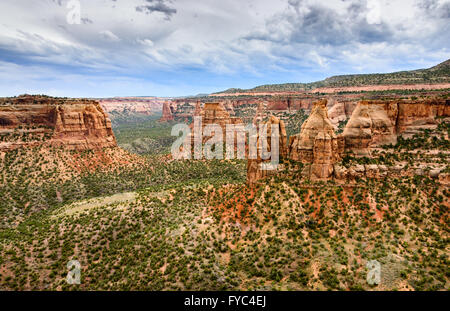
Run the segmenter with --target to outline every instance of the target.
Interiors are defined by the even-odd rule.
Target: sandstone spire
[[[281,166],[277,169],[269,170],[265,170],[261,168],[261,164],[268,163],[272,160],[262,160],[260,154],[259,150],[261,147],[260,137],[257,137],[257,148],[258,150],[257,159],[249,159],[247,163],[247,183],[251,185],[255,184],[258,180],[268,176],[276,174]],[[279,138],[279,158],[280,160],[287,157],[287,138],[284,121],[272,115],[267,123],[267,143],[268,151],[271,151],[272,147],[271,135],[272,133],[272,125],[278,126]]]
[[[162,118],[161,116],[160,122],[165,122],[174,120],[174,117],[172,112],[172,108],[168,101],[165,101],[163,105]]]
[[[336,135],[332,124],[328,117],[327,104],[327,100],[315,102],[310,115],[302,126],[299,134],[290,137],[289,148],[290,158],[294,160],[299,161],[307,165],[304,173],[314,180],[327,179],[333,176],[333,164],[339,161],[344,150],[344,142],[343,137]]]

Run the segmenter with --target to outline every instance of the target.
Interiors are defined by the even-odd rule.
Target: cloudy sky
[[[25,93],[42,93],[57,96],[82,97],[100,97],[137,95],[176,96],[215,92],[232,87],[250,88],[261,84],[316,81],[335,74],[388,72],[429,67],[450,58],[450,0],[192,0],[0,0],[0,96],[12,96]]]

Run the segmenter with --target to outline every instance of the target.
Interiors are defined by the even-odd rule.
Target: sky
[[[382,73],[431,67],[450,58],[450,0],[191,0],[1,0],[0,5],[0,96],[15,96],[21,94],[45,94],[53,96],[82,97],[147,96],[175,97],[215,92],[231,88],[250,88],[264,84],[318,81],[333,75],[360,73]]]

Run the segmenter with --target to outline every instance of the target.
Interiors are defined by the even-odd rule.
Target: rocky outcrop
[[[173,111],[174,113],[174,107],[169,102],[165,101],[163,105],[162,113],[162,117],[160,118],[160,122],[166,122],[174,120]]]
[[[396,118],[398,114],[398,107],[396,103],[385,102],[379,103],[374,103],[367,101],[363,101],[358,104],[346,126],[343,135],[345,139],[345,143],[346,149],[350,150],[359,155],[370,155],[370,148],[382,145],[391,144],[395,144],[397,140],[396,127]]]
[[[195,116],[201,116],[201,110],[202,112],[201,105],[200,101],[197,101],[195,106],[194,115]]]
[[[334,169],[333,165],[341,159],[341,155],[344,150],[344,142],[342,137],[335,134],[333,125],[328,117],[326,100],[322,100],[314,104],[311,114],[303,124],[300,133],[290,137],[289,146],[289,156],[292,160],[299,161],[307,165],[303,173],[313,180],[325,180],[332,177]]]
[[[202,124],[205,126],[209,124],[217,124],[221,126],[225,130],[226,124],[237,124],[242,123],[242,120],[238,118],[232,117],[230,115],[226,110],[221,103],[205,103],[204,107],[201,113],[202,120]]]
[[[437,117],[450,117],[450,104],[448,100],[442,99],[427,99],[429,100],[401,101],[363,101],[359,102],[345,128],[343,135],[345,139],[345,145],[346,151],[350,151],[361,156],[369,156],[372,149],[383,145],[396,144],[398,135],[407,136],[411,136],[416,133],[421,129],[431,129],[436,128],[438,124]]]
[[[12,98],[5,98],[0,100],[0,134],[2,139],[0,143],[0,151],[6,151],[17,148],[44,144],[54,146],[62,146],[67,149],[80,150],[89,150],[117,146],[109,119],[98,102],[90,100],[74,99],[61,99],[42,96],[27,96]]]
[[[265,112],[264,103],[262,102],[261,101],[258,105],[258,107],[252,121],[253,125],[257,126],[262,123],[265,117]]]
[[[111,128],[111,124],[108,118],[98,103],[94,101],[58,99],[54,98],[34,96],[23,96],[18,98],[3,100],[0,108],[1,130],[4,136],[16,132],[17,139],[12,141],[5,138],[2,144],[2,149],[6,149],[23,146],[32,145],[43,143],[53,145],[63,146],[70,149],[94,149],[106,147],[111,147],[116,145],[115,139]]]
[[[356,103],[348,102],[341,102],[335,101],[333,105],[329,106],[328,111],[328,115],[331,122],[335,128],[336,129],[340,122],[346,121],[350,118],[351,114],[356,106]]]
[[[251,185],[255,184],[259,180],[276,174],[283,169],[282,165],[278,164],[277,166],[269,166],[272,159],[264,160],[261,157],[261,152],[262,144],[259,137],[257,137],[257,147],[258,151],[256,159],[248,159],[247,166],[247,183]],[[287,138],[285,126],[284,122],[275,116],[271,116],[268,122],[266,122],[267,130],[267,151],[270,152],[273,146],[271,137],[272,133],[272,125],[278,126],[279,139],[278,143],[279,151],[279,160],[287,158],[288,151],[287,146]]]
[[[401,134],[404,137],[409,137],[419,132],[420,129],[434,129],[437,127],[438,123],[436,118],[441,117],[441,118],[450,117],[450,100],[440,99],[429,99],[425,100],[407,101],[398,103],[398,115],[396,119],[396,127],[397,133]]]
[[[352,102],[343,102],[335,101],[329,105],[326,99],[315,103],[309,117],[302,125],[300,133],[290,137],[288,147],[289,159],[304,163],[302,175],[314,181],[334,179],[340,182],[355,182],[361,179],[382,179],[388,176],[396,177],[417,175],[428,176],[442,183],[448,183],[449,173],[443,173],[443,168],[429,167],[414,167],[406,169],[404,164],[398,163],[391,166],[376,164],[343,166],[340,162],[345,152],[350,152],[363,156],[370,156],[373,149],[384,145],[395,144],[399,135],[406,136],[415,134],[424,129],[434,129],[442,122],[447,122],[450,115],[450,101],[445,99],[426,99],[424,100],[383,100],[361,101],[356,105]],[[248,162],[247,173],[248,184],[251,184],[273,172],[257,169],[263,161],[259,159]],[[333,117],[340,121],[345,120],[349,112],[353,112],[342,135],[336,135],[327,107],[331,107]],[[262,104],[260,104],[254,119],[254,123],[261,118]]]

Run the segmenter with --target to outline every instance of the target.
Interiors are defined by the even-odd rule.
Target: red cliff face
[[[63,99],[38,96],[20,96],[22,97],[0,99],[0,151],[6,151],[17,148],[44,144],[54,146],[60,146],[73,150],[91,150],[117,146],[109,119],[98,102],[89,100]]]

